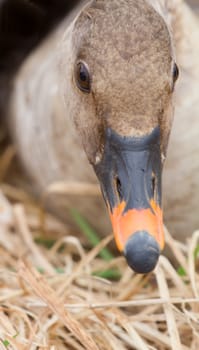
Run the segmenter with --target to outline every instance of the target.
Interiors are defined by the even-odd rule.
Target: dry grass
[[[112,236],[108,237],[100,242],[96,247],[88,251],[80,242],[72,232],[68,231],[64,225],[39,209],[33,202],[26,193],[7,184],[3,181],[0,188],[0,259],[0,349],[27,350],[83,349],[118,350],[134,349],[145,350],[164,350],[168,349],[177,350],[199,350],[199,280],[194,253],[199,237],[199,232],[195,232],[189,242],[185,245],[173,240],[167,231],[166,234],[167,244],[174,254],[178,263],[186,272],[186,276],[180,276],[169,261],[165,257],[161,257],[159,264],[154,273],[147,276],[137,275],[130,270],[121,256],[110,261],[106,261],[99,257],[98,252],[112,240]],[[94,276],[95,271],[110,270],[118,267],[121,276],[116,282]],[[0,161],[1,174],[5,174],[13,153],[11,149],[7,149]],[[61,237],[49,248],[36,244],[33,237],[43,237],[43,243],[48,241],[48,237]]]

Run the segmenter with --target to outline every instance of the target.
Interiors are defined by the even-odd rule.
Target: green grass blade
[[[185,270],[181,265],[179,268],[178,266],[177,272],[179,276],[183,277],[187,276],[187,274]]]
[[[77,226],[80,228],[84,235],[85,235],[92,246],[96,246],[100,243],[100,239],[98,235],[91,227],[85,218],[81,217],[83,216],[79,214],[77,210],[73,209],[71,210],[71,214]],[[110,251],[109,249],[105,248],[103,248],[99,253],[103,260],[109,261],[113,259],[114,257],[114,256]]]
[[[34,242],[38,244],[39,245],[41,245],[48,249],[51,249],[56,242],[56,240],[55,239],[47,238],[40,236],[36,237],[35,236]]]
[[[121,274],[119,270],[115,268],[111,269],[109,269],[101,271],[95,271],[93,274],[94,276],[110,280],[116,280],[114,281],[120,280],[121,276]]]

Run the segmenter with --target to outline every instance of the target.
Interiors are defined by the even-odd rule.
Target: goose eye
[[[78,62],[75,69],[75,73],[76,83],[79,89],[84,92],[89,93],[91,89],[91,83],[90,74],[88,68],[85,63],[81,62]]]
[[[175,62],[173,69],[173,79],[174,83],[175,83],[179,76],[179,70],[177,65]]]

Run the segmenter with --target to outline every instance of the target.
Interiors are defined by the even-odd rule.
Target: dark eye
[[[173,69],[173,82],[175,83],[179,76],[179,70],[177,65],[175,62]]]
[[[91,89],[91,83],[90,74],[88,68],[86,64],[82,62],[78,62],[76,65],[75,69],[75,73],[76,83],[79,89],[84,92],[89,93]]]

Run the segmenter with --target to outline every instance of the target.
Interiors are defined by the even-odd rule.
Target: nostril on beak
[[[151,187],[152,195],[153,199],[155,197],[156,185],[156,179],[154,174],[152,174],[151,183]]]
[[[123,199],[122,186],[121,182],[119,178],[120,177],[116,177],[115,179],[116,183],[116,187],[119,198],[121,201]]]
[[[160,249],[158,244],[154,238],[150,234],[145,231],[138,231],[131,235],[127,242],[124,250],[124,254],[128,264],[135,272],[143,274],[151,272],[155,267],[158,261],[160,253]]]

